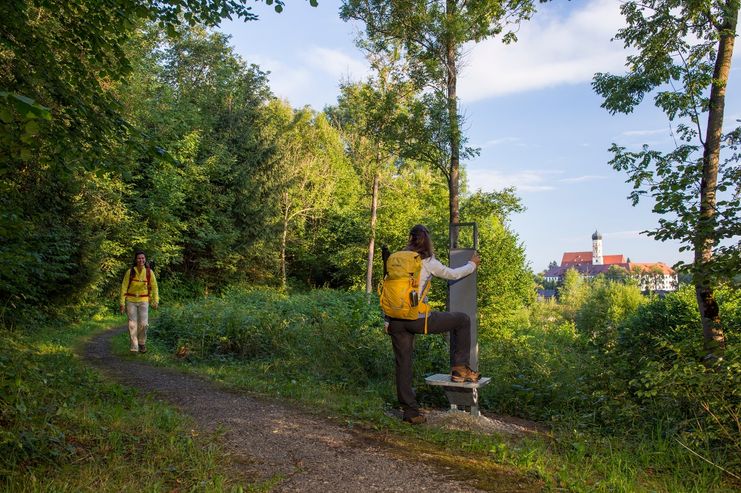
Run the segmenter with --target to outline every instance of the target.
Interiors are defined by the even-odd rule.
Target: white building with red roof
[[[659,291],[675,291],[678,286],[678,275],[670,266],[662,262],[646,263],[631,262],[622,255],[603,255],[602,244],[602,235],[596,231],[592,236],[592,251],[564,252],[560,265],[549,268],[544,275],[546,281],[561,282],[565,273],[570,269],[575,269],[583,277],[589,279],[601,274],[609,275],[620,270],[610,268],[616,267],[623,269],[626,274],[637,279],[642,290]]]

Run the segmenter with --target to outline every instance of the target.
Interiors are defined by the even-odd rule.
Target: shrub
[[[231,289],[223,297],[192,303],[177,310],[165,310],[152,327],[152,334],[174,352],[185,346],[193,357],[207,358],[215,356],[226,356],[244,359],[272,361],[281,366],[286,374],[304,373],[321,380],[336,382],[353,381],[360,385],[379,378],[388,379],[393,373],[393,360],[387,336],[383,332],[383,322],[375,297],[369,304],[365,294],[322,290],[289,297],[270,290],[247,290]]]
[[[619,327],[621,323],[633,314],[638,307],[645,303],[646,299],[642,296],[637,285],[609,281],[599,277],[592,282],[591,288],[576,313],[575,320],[577,329],[599,348],[607,352],[615,346]]]

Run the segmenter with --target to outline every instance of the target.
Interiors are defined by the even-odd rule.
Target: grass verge
[[[211,492],[234,491],[267,491],[269,486],[236,484],[227,474],[227,464],[214,436],[196,435],[189,420],[167,406],[138,394],[135,390],[107,382],[82,362],[73,350],[93,334],[111,325],[123,323],[121,317],[99,317],[86,323],[55,327],[40,327],[26,333],[2,331],[4,343],[0,349],[0,490],[12,492],[35,491],[73,492],[86,491],[196,491]]]
[[[647,421],[638,433],[594,431],[579,421],[582,411],[579,407],[551,422],[551,432],[519,438],[449,430],[434,426],[410,427],[391,414],[396,399],[393,387],[393,364],[389,339],[381,331],[376,307],[368,305],[361,295],[323,291],[293,297],[258,291],[232,294],[221,299],[205,300],[164,312],[154,328],[148,358],[156,364],[181,368],[238,389],[302,405],[307,411],[319,413],[393,445],[404,453],[462,470],[483,488],[498,492],[498,472],[504,470],[532,488],[590,492],[611,491],[738,492],[741,484],[672,441],[675,434]],[[423,374],[445,367],[448,352],[441,337],[418,338],[415,372],[419,400],[429,406],[445,404],[442,391],[425,386],[421,380]],[[124,336],[115,344],[122,355],[127,349]],[[563,347],[552,348],[559,355]],[[708,458],[707,451],[697,450]]]

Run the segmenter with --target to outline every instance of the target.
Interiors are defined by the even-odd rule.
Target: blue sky
[[[535,18],[519,27],[517,44],[504,45],[496,38],[467,48],[458,90],[466,120],[466,131],[470,145],[481,148],[480,156],[465,164],[469,189],[495,190],[514,185],[527,210],[511,218],[511,226],[523,242],[533,271],[542,271],[552,259],[559,262],[564,251],[591,251],[591,234],[597,229],[603,234],[604,254],[622,254],[638,262],[662,261],[670,264],[692,258],[688,252],[678,252],[678,243],[658,242],[639,232],[656,227],[658,219],[648,202],[633,207],[626,197],[631,192],[625,176],[611,169],[608,149],[613,142],[635,149],[644,143],[665,148],[672,144],[669,121],[647,99],[633,114],[612,116],[600,106],[601,101],[589,86],[594,72],[622,73],[626,54],[621,43],[610,41],[623,22],[616,0],[577,0],[539,4]],[[247,62],[256,64],[268,72],[272,91],[298,108],[307,104],[318,110],[335,103],[341,79],[362,80],[368,75],[368,66],[354,42],[359,26],[343,22],[338,16],[339,0],[319,0],[319,8],[311,8],[307,2],[291,2],[280,15],[261,3],[254,6],[261,20],[249,23],[227,22],[220,29],[231,36],[234,48]],[[737,94],[740,50],[736,50],[728,93],[725,132],[741,115],[741,99]]]

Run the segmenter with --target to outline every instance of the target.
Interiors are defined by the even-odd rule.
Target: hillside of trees
[[[47,105],[52,118],[32,118],[12,107],[4,124],[2,194],[3,264],[7,266],[0,281],[4,321],[11,324],[28,309],[53,312],[56,307],[96,305],[102,300],[113,300],[122,274],[136,249],[143,249],[155,266],[168,298],[217,292],[228,285],[243,283],[303,289],[312,287],[365,288],[370,231],[373,179],[378,180],[375,249],[404,247],[409,228],[419,222],[429,226],[439,246],[447,245],[446,181],[442,175],[424,164],[400,157],[391,142],[363,143],[369,122],[357,121],[373,103],[355,92],[373,93],[375,80],[346,87],[337,105],[324,111],[292,108],[272,95],[264,72],[235,55],[225,35],[200,27],[180,27],[177,38],[168,38],[154,25],[134,31],[123,43],[130,70],[119,80],[95,89],[110,100],[107,108],[81,106],[80,100],[48,94],[52,81],[14,77],[12,91]],[[483,237],[497,238],[497,242],[486,242],[484,279],[496,286],[505,269],[518,293],[518,306],[530,300],[532,282],[522,246],[507,224],[507,216],[522,206],[512,192],[466,194],[461,203],[467,220],[480,220]],[[371,288],[379,280],[380,256],[375,255]]]

